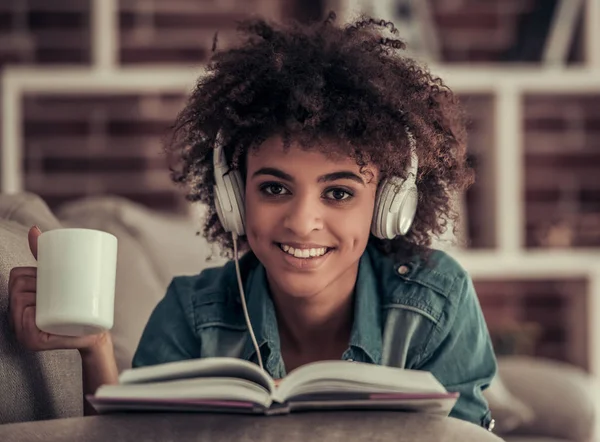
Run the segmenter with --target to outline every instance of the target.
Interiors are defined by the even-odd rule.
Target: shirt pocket
[[[194,313],[194,322],[197,333],[203,329],[209,327],[221,327],[233,330],[245,330],[247,326],[242,312],[240,307],[220,292],[215,293],[203,293],[199,296],[192,298],[192,309]]]
[[[399,285],[396,290],[386,297],[385,305],[389,308],[400,309],[413,312],[423,316],[437,326],[443,319],[444,312],[447,305],[447,296],[427,286],[423,285],[416,281],[412,281],[407,284]]]

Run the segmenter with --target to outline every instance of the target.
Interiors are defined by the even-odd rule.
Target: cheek
[[[372,204],[365,204],[352,210],[342,214],[338,213],[329,218],[328,229],[343,243],[353,246],[357,246],[366,245],[369,239],[372,220],[373,209]]]
[[[342,216],[335,216],[330,224],[331,229],[340,235],[349,237],[348,239],[356,240],[363,237],[368,237],[369,235],[372,217],[370,212],[364,210],[357,213],[349,214]]]
[[[273,211],[263,206],[255,195],[247,194],[245,202],[246,228],[247,239],[252,247],[256,240],[264,236],[273,229],[273,226],[276,222]]]

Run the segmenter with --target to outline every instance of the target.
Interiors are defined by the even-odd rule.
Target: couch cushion
[[[596,402],[600,396],[600,392],[597,381],[582,370],[566,363],[539,358],[513,356],[499,359],[499,371],[507,388],[534,411],[534,419],[518,428],[514,434],[561,439],[572,441],[587,441],[592,440],[595,429],[597,415]]]
[[[0,219],[10,220],[28,228],[37,225],[43,231],[60,228],[61,224],[41,198],[34,194],[25,192],[20,194],[8,195],[0,195]]]
[[[44,229],[56,228],[60,225],[42,201],[35,196],[27,195],[0,195],[0,215],[5,219],[0,219],[0,424],[62,417],[81,416],[82,412],[81,364],[78,352],[73,350],[49,351],[36,353],[24,350],[14,339],[8,324],[8,282],[10,269],[17,266],[35,266],[35,261],[30,252],[27,240],[27,233],[31,225],[36,224]]]
[[[499,373],[493,380],[489,388],[484,391],[484,395],[487,399],[492,416],[495,420],[495,427],[494,431],[499,434],[503,434],[508,433],[517,429],[521,426],[532,421],[534,417],[533,409],[520,400],[507,389]]]
[[[198,204],[194,206],[193,213],[188,216],[164,214],[152,211],[130,202],[122,202],[121,221],[132,233],[146,252],[146,256],[151,260],[157,274],[167,287],[174,276],[198,274],[208,266],[214,267],[222,265],[227,261],[219,255],[218,247],[208,243],[204,237],[197,234],[205,212]]]

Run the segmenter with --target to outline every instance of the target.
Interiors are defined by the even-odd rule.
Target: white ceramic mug
[[[117,238],[109,233],[90,229],[66,228],[47,231],[41,234],[38,239],[36,315],[36,324],[39,329],[48,333],[69,336],[81,336],[103,332],[112,328],[114,319],[114,301],[117,254]]]

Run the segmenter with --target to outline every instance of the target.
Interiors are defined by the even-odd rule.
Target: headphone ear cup
[[[379,186],[377,192],[373,216],[371,228],[371,233],[378,238],[383,239],[387,238],[386,230],[387,220],[387,212],[388,214],[391,203],[390,192],[392,188],[389,184],[389,180],[385,179]]]
[[[413,183],[408,183],[401,179],[396,177],[392,177],[383,181],[380,185],[376,199],[374,214],[371,229],[372,234],[381,239],[392,239],[396,237],[405,235],[410,229],[416,213],[418,194],[416,185]]]
[[[403,236],[407,234],[413,223],[416,214],[418,199],[418,193],[416,185],[412,184],[413,185],[407,185],[398,195],[401,199],[399,202],[400,206],[398,211],[396,212],[396,218],[393,224],[397,229],[397,235]]]
[[[214,185],[214,198],[218,217],[225,231],[234,233],[239,236],[245,235],[244,188],[242,178],[238,170],[234,170],[222,176],[222,185],[218,184]]]

